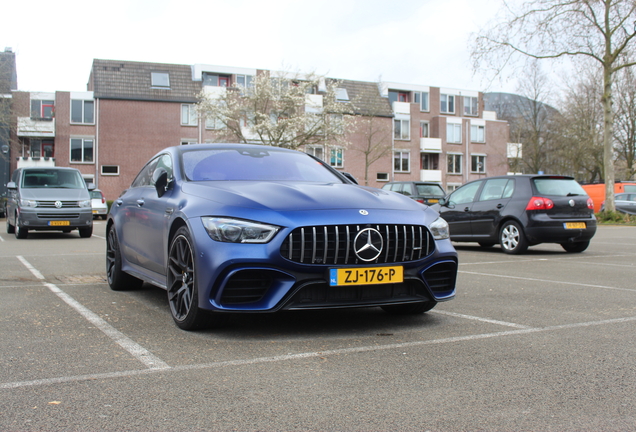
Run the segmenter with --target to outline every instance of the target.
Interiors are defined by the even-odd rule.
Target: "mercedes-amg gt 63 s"
[[[454,297],[458,263],[457,254],[449,239],[448,225],[436,211],[399,194],[357,185],[351,176],[344,175],[318,159],[298,151],[259,145],[231,144],[200,144],[168,148],[155,155],[143,168],[131,185],[112,205],[107,222],[107,277],[112,290],[134,289],[147,282],[165,289],[173,319],[180,328],[188,330],[212,325],[225,313],[360,307],[379,307],[394,314],[419,314],[432,309],[437,303]]]

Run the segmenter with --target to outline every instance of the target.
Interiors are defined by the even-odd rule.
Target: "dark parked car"
[[[582,252],[587,248],[596,230],[596,219],[593,212],[593,203],[579,184],[572,177],[541,175],[519,175],[486,178],[468,183],[456,190],[434,207],[449,224],[451,239],[458,242],[477,242],[482,246],[487,248],[499,242],[504,252],[514,254],[522,253],[530,246],[542,243],[559,243],[567,252]]]
[[[19,168],[14,171],[11,181],[7,185],[8,193],[6,223],[7,233],[14,233],[17,238],[22,239],[27,238],[29,230],[46,231],[56,230],[66,232],[77,229],[81,237],[87,238],[92,236],[93,226],[93,220],[89,190],[95,189],[93,184],[86,184],[78,170],[74,168],[52,167],[48,168]]]
[[[382,186],[382,189],[400,193],[420,203],[429,205],[437,203],[439,199],[445,197],[446,193],[440,184],[435,182],[421,182],[409,181],[407,182],[393,182],[387,183]]]
[[[632,215],[636,215],[636,193],[622,193],[615,195],[615,206],[616,210],[625,213]],[[605,203],[603,201],[600,211],[604,211]]]
[[[224,144],[200,144],[165,149],[150,160],[132,183],[111,206],[107,224],[107,278],[112,290],[137,288],[145,281],[166,289],[169,306],[174,320],[181,329],[190,329],[213,324],[223,312],[269,312],[289,310],[379,306],[389,313],[416,314],[432,309],[438,302],[454,298],[458,256],[448,237],[448,225],[437,212],[400,195],[357,185],[321,161],[302,152],[258,145]]]

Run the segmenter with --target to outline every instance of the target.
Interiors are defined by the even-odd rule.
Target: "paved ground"
[[[377,309],[236,316],[220,329],[189,333],[179,330],[171,321],[164,291],[148,286],[137,292],[111,292],[104,280],[104,222],[98,222],[92,239],[80,239],[78,234],[33,234],[23,241],[2,232],[0,241],[0,431],[55,430],[382,430],[617,431],[636,430],[636,227],[601,227],[587,252],[569,255],[556,245],[533,246],[525,256],[507,256],[497,247],[487,250],[457,244],[461,261],[457,298],[420,317],[392,317]]]

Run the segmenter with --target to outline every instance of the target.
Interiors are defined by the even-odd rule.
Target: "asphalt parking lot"
[[[221,328],[195,332],[180,331],[172,322],[164,291],[148,286],[133,292],[112,292],[104,280],[104,221],[97,221],[93,238],[81,239],[78,234],[33,233],[24,241],[5,233],[3,219],[0,243],[0,431],[73,430],[171,431],[178,430],[244,430],[617,431],[636,430],[636,227],[600,227],[587,252],[568,255],[557,245],[534,246],[523,256],[508,256],[495,247],[484,251],[475,244],[456,244],[460,257],[458,296],[424,315],[412,317],[387,316],[378,308],[349,310],[234,316]]]

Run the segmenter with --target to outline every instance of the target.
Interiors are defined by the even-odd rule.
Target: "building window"
[[[448,154],[447,157],[448,164],[447,173],[450,174],[462,174],[462,154]]]
[[[169,73],[165,72],[151,72],[151,86],[159,88],[170,88],[170,84]]]
[[[71,123],[88,124],[94,124],[94,100],[71,100]]]
[[[336,88],[336,100],[342,102],[343,102],[351,100],[349,98],[347,89],[343,88]]]
[[[329,117],[329,123],[330,121],[332,127],[332,131],[337,134],[344,134],[344,116],[341,114],[330,114]]]
[[[198,142],[198,140],[197,139],[189,138],[184,138],[180,140],[180,145],[188,145],[197,144]]]
[[[306,153],[311,155],[321,160],[324,160],[324,148],[321,146],[307,146],[305,150]]]
[[[457,183],[450,183],[448,184],[446,189],[448,194],[449,194],[457,189],[462,186],[461,184]]]
[[[203,73],[203,86],[229,87],[231,82],[229,75],[224,75],[209,73]],[[246,85],[247,83],[247,77],[246,79]],[[250,81],[251,84],[251,78]]]
[[[236,78],[236,82],[237,86],[245,88],[250,87],[252,86],[252,82],[253,76],[251,75],[237,75]]]
[[[471,125],[471,141],[473,142],[484,143],[485,141],[485,126],[483,125]]]
[[[70,143],[71,150],[70,151],[70,161],[80,163],[94,163],[94,138],[71,138]]]
[[[474,173],[484,173],[486,172],[486,168],[485,163],[486,156],[482,155],[472,155],[471,158],[471,172]]]
[[[196,110],[195,105],[191,104],[181,104],[181,125],[196,126],[198,123],[198,118]]]
[[[119,166],[117,165],[102,165],[101,168],[101,174],[103,175],[110,176],[119,175]]]
[[[399,91],[393,90],[389,90],[389,100],[391,104],[394,102],[409,102],[410,100],[410,92]]]
[[[464,96],[464,114],[466,115],[473,116],[477,116],[478,114],[478,98],[476,97],[470,97]]]
[[[421,157],[422,165],[422,170],[439,170],[439,154],[424,153]]]
[[[36,119],[52,119],[54,115],[54,100],[31,100],[31,118]]]
[[[376,180],[379,181],[384,182],[389,181],[389,174],[387,173],[382,173],[378,172],[376,175]]]
[[[420,111],[422,111],[426,112],[430,111],[429,102],[429,93],[427,92],[421,92],[420,103]]]
[[[410,151],[394,151],[394,172],[410,172]]]
[[[216,118],[206,118],[205,123],[206,130],[207,129],[211,129],[218,130],[226,128],[226,126],[224,122],[220,119],[215,117]]]
[[[427,121],[420,121],[420,137],[427,138],[430,136],[429,127],[429,122]]]
[[[410,120],[406,119],[394,119],[394,138],[400,140],[410,140]]]
[[[455,96],[453,95],[445,94],[441,94],[440,97],[440,109],[441,113],[445,113],[450,114],[455,113],[455,106],[454,108]]]
[[[343,148],[339,148],[335,147],[337,148],[331,148],[330,151],[330,160],[329,162],[331,166],[337,168],[341,168],[344,166],[343,163]]]
[[[461,124],[455,123],[447,123],[447,143],[462,143],[462,131]]]

